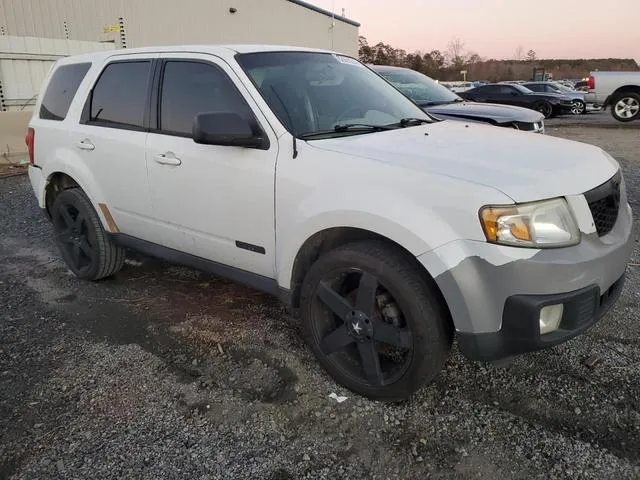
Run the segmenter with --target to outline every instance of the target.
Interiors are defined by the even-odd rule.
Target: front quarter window
[[[367,130],[344,130],[336,131],[336,127],[354,125],[378,127],[407,126],[403,119],[419,119],[427,122],[434,121],[405,96],[355,59],[329,53],[307,52],[263,52],[237,55],[237,61],[257,88],[273,112],[292,135],[297,136],[326,132],[328,136],[367,133]]]

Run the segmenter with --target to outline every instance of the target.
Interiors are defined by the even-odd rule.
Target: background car
[[[540,133],[544,133],[544,117],[539,113],[528,109],[503,105],[482,104],[471,102],[465,102],[460,96],[441,85],[422,73],[407,68],[388,66],[371,66],[371,68],[392,84],[427,112],[437,118],[480,122],[505,127]]]
[[[575,115],[580,115],[586,113],[586,107],[585,96],[583,92],[573,90],[563,85],[552,82],[530,82],[523,84],[523,86],[535,92],[542,93],[548,93],[564,95],[570,97],[572,100],[573,106],[571,112]]]
[[[568,96],[546,93],[537,93],[519,84],[491,84],[472,89],[465,92],[460,93],[460,97],[477,102],[486,102],[519,106],[536,110],[543,114],[545,118],[549,118],[566,113],[570,113],[573,106],[572,99]]]
[[[598,103],[602,104],[604,108],[611,107],[611,113],[614,118],[621,122],[630,122],[636,120],[640,120],[640,72],[628,71],[615,71],[611,72],[592,72],[588,82],[588,87],[590,92],[595,98]]]

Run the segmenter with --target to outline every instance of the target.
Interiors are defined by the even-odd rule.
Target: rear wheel
[[[80,278],[88,280],[98,280],[112,275],[122,268],[125,258],[125,252],[123,248],[114,244],[104,230],[98,216],[86,194],[79,187],[62,191],[56,198],[51,209],[52,219],[56,236],[56,242],[65,261],[72,272]]]
[[[633,92],[627,92],[617,96],[611,103],[612,106],[611,111],[613,117],[620,122],[629,122],[640,118],[640,94]]]
[[[546,119],[551,118],[553,115],[553,108],[551,104],[547,102],[538,102],[533,108],[541,113],[542,113],[545,118]]]
[[[403,253],[381,242],[367,241],[345,245],[323,255],[312,267],[305,278],[302,288],[302,316],[305,338],[320,362],[336,381],[351,390],[371,398],[394,400],[403,399],[434,378],[443,366],[451,346],[452,332],[447,315],[434,289]]]

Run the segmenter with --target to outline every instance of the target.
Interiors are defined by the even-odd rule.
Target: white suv
[[[436,121],[373,71],[352,58],[331,52],[297,48],[253,46],[196,46],[124,50],[71,57],[58,61],[46,80],[26,137],[31,159],[29,174],[39,204],[52,220],[59,248],[70,269],[81,278],[95,280],[114,274],[123,266],[125,247],[213,272],[279,296],[299,313],[307,341],[327,371],[342,385],[371,398],[403,399],[441,371],[455,332],[461,351],[471,359],[492,360],[553,345],[573,337],[595,323],[619,295],[632,245],[632,219],[618,162],[599,148],[539,135],[462,122]]]

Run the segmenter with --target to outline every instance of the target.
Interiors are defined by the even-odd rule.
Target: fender
[[[384,194],[371,198],[360,196],[350,197],[350,202],[345,202],[346,198],[338,192],[329,195],[322,193],[322,201],[314,195],[307,198],[296,210],[294,219],[287,220],[278,215],[276,238],[276,278],[280,287],[290,289],[295,259],[305,242],[314,235],[324,230],[340,227],[350,227],[369,231],[387,238],[401,246],[416,257],[461,237],[461,232],[453,229],[450,222],[435,211],[410,201],[409,197],[395,195],[391,198]],[[467,218],[460,214],[461,222],[467,222],[466,227],[471,226],[482,235],[478,219],[474,216]],[[454,212],[456,208],[452,206],[450,212]]]
[[[325,150],[300,142],[298,146],[301,160],[279,155],[276,177],[276,243],[275,276],[279,286],[285,289],[290,288],[295,260],[300,249],[309,238],[321,231],[338,227],[350,227],[369,231],[394,241],[416,257],[447,243],[458,239],[485,240],[477,212],[485,204],[509,204],[514,201],[495,188],[429,172],[334,151],[329,154]],[[354,175],[341,175],[347,169],[362,176],[362,182],[353,182]]]
[[[42,191],[38,193],[39,203],[44,207],[46,189],[52,176],[56,173],[63,173],[74,179],[90,200],[101,221],[102,225],[105,230],[109,231],[109,225],[101,209],[98,204],[104,202],[104,196],[100,186],[85,163],[74,150],[64,147],[56,148],[56,149],[42,166],[42,175],[45,180],[42,184]]]

